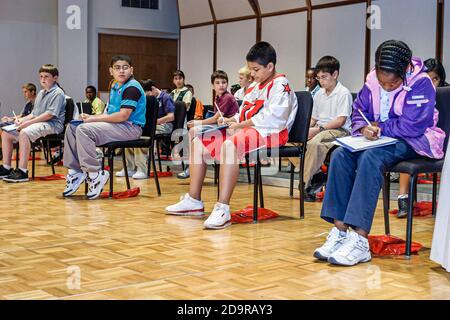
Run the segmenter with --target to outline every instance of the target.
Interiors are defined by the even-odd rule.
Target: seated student
[[[374,148],[353,153],[342,147],[333,152],[322,210],[321,217],[334,225],[324,245],[314,252],[314,257],[338,265],[350,266],[371,260],[368,239],[383,180],[383,169],[401,161],[423,156],[440,159],[444,156],[443,150],[444,132],[436,126],[438,113],[435,107],[435,89],[431,80],[425,71],[422,60],[412,57],[412,52],[406,44],[400,41],[390,40],[379,45],[375,57],[375,69],[368,74],[366,84],[359,93],[353,107],[352,135],[363,135],[370,140],[376,140],[381,135],[399,139],[396,144]],[[360,112],[370,121],[371,125],[367,125]]]
[[[159,104],[159,109],[156,130],[156,134],[171,134],[173,130],[173,126],[175,106],[172,99],[168,93],[164,92],[157,88],[155,82],[150,79],[140,81],[141,84],[146,96],[152,96],[156,97]],[[128,172],[128,176],[132,176],[133,179],[148,179],[148,168],[147,164],[148,160],[148,148],[138,148],[132,149],[128,148],[126,151],[126,159]],[[116,177],[125,177],[125,172],[123,168],[121,171],[116,174]]]
[[[106,105],[105,104],[97,95],[97,89],[93,86],[87,86],[85,90],[86,99],[83,103],[91,103],[92,107],[92,111],[91,114],[94,115],[98,115],[103,113]]]
[[[199,216],[204,214],[204,205],[201,199],[201,192],[206,172],[206,158],[219,160],[221,164],[220,177],[220,191],[219,200],[215,205],[211,214],[204,224],[205,228],[212,229],[220,229],[228,227],[231,223],[231,219],[229,203],[239,174],[239,161],[244,158],[245,154],[256,147],[265,145],[277,147],[286,143],[297,112],[297,99],[285,76],[277,74],[275,67],[277,59],[275,49],[268,42],[259,42],[252,47],[246,57],[249,67],[256,82],[249,89],[238,114],[231,118],[219,119],[219,124],[228,123],[229,127],[225,134],[225,129],[217,135],[217,139],[201,139],[197,137],[191,140],[190,147],[190,160],[191,176],[189,192],[180,202],[166,208],[168,214],[177,215]],[[219,139],[223,135],[223,139]]]
[[[125,55],[113,56],[109,70],[111,75],[117,81],[111,89],[109,101],[106,113],[99,115],[82,115],[83,124],[69,124],[66,131],[64,145],[63,165],[69,169],[66,180],[67,184],[63,194],[64,198],[73,195],[86,179],[88,183],[87,198],[91,200],[99,197],[104,186],[109,178],[109,171],[101,170],[101,166],[97,158],[96,146],[102,145],[115,141],[126,141],[139,139],[142,134],[142,128],[145,124],[146,118],[146,100],[145,93],[141,85],[133,77],[133,66],[130,57]]]
[[[238,100],[243,100],[245,93],[250,85],[252,84],[253,80],[251,76],[251,73],[247,66],[240,68],[238,75],[239,75],[238,82],[241,88],[234,94],[235,99]]]
[[[353,100],[350,91],[338,81],[340,69],[340,64],[338,60],[331,56],[325,56],[319,60],[315,68],[321,86],[314,97],[314,103],[309,132],[307,148],[304,163],[305,201],[311,202],[315,202],[315,190],[312,190],[310,184],[313,176],[320,171],[322,165],[326,158],[329,151],[334,145],[333,141],[335,137],[342,137],[349,134],[351,127],[351,122],[350,117],[352,113],[352,106]],[[299,158],[293,157],[289,159],[292,164],[298,168],[300,164]]]
[[[182,70],[178,70],[173,73],[173,84],[175,85],[176,89],[173,90],[170,94],[174,102],[184,102],[186,106],[187,112],[190,108],[190,106],[192,99],[192,94],[190,90],[185,86],[185,75]]]
[[[185,75],[182,70],[178,70],[173,73],[173,83],[176,88],[170,94],[174,102],[184,102],[186,106],[187,113],[190,109],[190,107],[192,100],[192,94],[190,90],[185,86]],[[161,155],[167,157],[171,155],[170,141],[165,139],[160,142],[161,150]]]
[[[305,77],[305,82],[306,86],[305,91],[306,91],[310,92],[313,97],[314,97],[317,92],[321,89],[320,82],[317,78],[317,74],[315,68],[312,67],[307,70]]]
[[[446,73],[444,68],[441,62],[436,59],[429,59],[424,62],[425,68],[435,87],[444,87],[448,85],[446,82]],[[409,196],[409,180],[410,176],[407,174],[400,174],[399,184],[398,205],[398,209],[397,218],[406,218],[408,210]]]
[[[36,98],[36,92],[37,90],[35,85],[31,83],[27,83],[22,86],[22,90],[23,96],[26,102],[26,104],[21,114],[16,117],[12,116],[13,117],[4,116],[1,120],[1,122],[6,123],[13,123],[16,119],[21,119],[27,116],[32,112]]]
[[[215,112],[214,116],[204,120],[196,120],[188,122],[187,127],[191,128],[195,126],[204,125],[216,124],[220,117],[219,111],[217,110],[217,106],[220,110],[224,118],[231,118],[239,111],[239,107],[236,100],[230,92],[228,92],[228,77],[226,73],[221,70],[217,70],[212,74],[211,79],[211,83],[213,87],[214,91],[216,95],[215,99],[214,112]],[[189,177],[189,166],[185,170],[176,176],[180,179],[185,179]]]
[[[1,127],[4,125],[12,124],[16,119],[20,119],[23,118],[31,113],[33,109],[36,97],[36,94],[37,90],[35,85],[31,83],[27,83],[22,86],[22,90],[23,96],[26,102],[26,104],[21,114],[16,117],[10,117],[6,116],[1,119],[2,124],[0,124],[0,136],[1,134]],[[1,147],[1,136],[0,139],[0,160],[2,160]]]
[[[192,94],[193,98],[197,99],[196,100],[196,106],[192,106],[195,107],[194,120],[203,120],[204,105],[203,104],[201,100],[197,98],[195,98],[195,93],[194,88],[192,85],[188,84],[186,84],[186,86]]]
[[[31,148],[31,144],[41,138],[51,134],[59,134],[64,130],[65,110],[66,101],[64,93],[57,83],[59,72],[57,68],[50,64],[46,64],[39,69],[40,83],[43,89],[39,93],[36,98],[33,110],[30,114],[15,121],[15,124],[18,126],[16,134],[2,131],[2,144],[3,164],[0,168],[0,178],[8,182],[26,182],[29,180],[28,175],[28,159]],[[15,171],[11,167],[11,161],[13,149],[13,143],[19,141],[19,152],[20,156],[19,167]]]

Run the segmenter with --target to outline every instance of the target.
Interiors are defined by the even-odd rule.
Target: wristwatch
[[[327,129],[323,126],[319,126],[320,133],[321,132],[322,132],[326,130]]]

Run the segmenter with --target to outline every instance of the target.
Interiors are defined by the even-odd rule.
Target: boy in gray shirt
[[[59,75],[58,69],[52,65],[46,64],[40,68],[39,72],[40,78],[40,83],[43,89],[38,93],[33,111],[30,115],[16,120],[15,124],[18,130],[10,132],[2,132],[2,142],[3,164],[0,168],[0,178],[7,182],[25,182],[29,181],[28,174],[28,158],[31,148],[31,144],[41,138],[51,134],[57,134],[62,133],[64,129],[65,109],[66,102],[63,90],[58,86],[57,82]],[[19,148],[20,160],[18,169],[13,170],[11,166],[11,161],[14,142],[19,142]]]

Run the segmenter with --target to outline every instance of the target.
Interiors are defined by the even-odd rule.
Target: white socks
[[[83,172],[81,170],[69,169],[68,172],[69,175],[74,175],[78,173],[79,173]]]

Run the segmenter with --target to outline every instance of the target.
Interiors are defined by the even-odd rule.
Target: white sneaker
[[[316,259],[327,261],[331,254],[341,247],[345,241],[347,236],[348,232],[342,232],[334,226],[328,235],[326,241],[320,248],[316,249],[313,255]]]
[[[180,198],[181,201],[173,205],[166,207],[167,214],[171,215],[184,216],[200,216],[204,215],[204,206],[203,201],[197,200],[189,196],[188,193]]]
[[[116,177],[125,177],[125,171],[123,168],[122,170],[116,173]],[[128,170],[128,176],[131,177],[137,172]]]
[[[133,176],[132,174],[132,178],[136,180],[147,179],[148,177],[149,176],[145,173],[140,171],[137,171]]]
[[[343,245],[337,250],[329,256],[328,262],[332,264],[344,266],[353,266],[359,263],[367,262],[371,260],[371,256],[368,239],[361,236],[354,231],[349,231],[347,237],[347,238]]]
[[[207,229],[223,229],[231,225],[231,218],[230,209],[229,205],[218,203],[217,202],[211,214],[208,219],[204,222],[204,227]]]
[[[66,187],[64,191],[63,190],[63,195],[64,197],[68,197],[74,194],[79,188],[82,183],[86,180],[87,176],[87,174],[83,172],[82,172],[71,175],[72,174],[68,174],[66,178]]]
[[[104,185],[106,184],[109,179],[109,172],[105,170],[98,172],[97,176],[94,178],[87,177],[88,186],[88,190],[87,197],[89,200],[93,200],[99,197],[101,193],[103,190]]]

